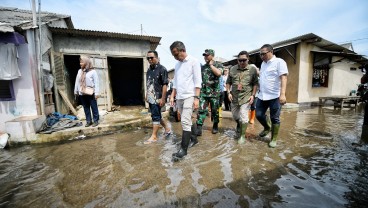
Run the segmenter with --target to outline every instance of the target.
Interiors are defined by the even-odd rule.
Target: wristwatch
[[[199,96],[194,96],[194,98],[199,99]]]

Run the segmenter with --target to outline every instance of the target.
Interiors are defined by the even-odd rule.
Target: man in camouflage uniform
[[[245,51],[241,51],[238,55],[238,65],[231,67],[226,84],[227,91],[229,92],[228,97],[231,102],[231,109],[233,117],[237,123],[237,133],[241,135],[237,143],[241,144],[245,143],[246,133],[247,126],[249,121],[248,112],[250,107],[254,100],[257,88],[258,82],[257,70],[255,66],[248,64],[249,60],[249,54]]]
[[[210,103],[211,109],[211,117],[213,121],[213,125],[212,132],[214,134],[218,133],[219,113],[218,114],[220,91],[220,77],[223,72],[223,65],[220,63],[213,60],[214,59],[215,51],[212,49],[206,49],[204,53],[203,52],[204,59],[206,63],[201,67],[202,75],[202,85],[200,93],[199,105],[199,109],[197,119],[197,135],[200,136],[202,135],[202,126],[208,112],[207,108]]]

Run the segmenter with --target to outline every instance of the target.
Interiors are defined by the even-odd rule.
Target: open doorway
[[[74,90],[75,82],[78,72],[78,71],[80,68],[80,62],[79,60],[80,56],[78,55],[64,55],[65,76],[65,90],[68,97],[70,101],[73,101],[74,99]],[[82,104],[80,103],[74,103],[77,105]]]
[[[112,90],[113,104],[123,106],[144,105],[143,86],[143,81],[144,76],[143,71],[143,58],[124,58],[108,57],[107,59],[109,71],[109,76]]]

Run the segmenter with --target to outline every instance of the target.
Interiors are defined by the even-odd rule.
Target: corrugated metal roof
[[[274,48],[279,48],[284,47],[281,45],[290,45],[290,43],[297,42],[305,42],[310,43],[319,47],[326,50],[340,52],[354,52],[342,46],[329,41],[323,38],[312,33],[310,33],[303,35],[299,36],[289,39],[281,41],[271,44]],[[259,48],[249,52],[250,54],[251,55],[259,52]]]
[[[343,57],[358,63],[363,64],[368,63],[368,59],[361,55],[357,54],[353,52],[353,53],[338,52],[328,51],[312,51],[310,52],[316,53],[320,53],[334,55]]]
[[[24,10],[16,8],[10,7],[0,7],[0,31],[6,32],[10,32],[9,29],[16,27],[25,30],[32,28],[33,24],[33,15],[31,10]],[[46,24],[57,20],[64,19],[69,29],[70,28],[74,28],[70,15],[59,14],[47,12],[41,12],[41,18],[42,24]]]
[[[81,36],[100,37],[104,37],[122,39],[137,40],[141,40],[150,41],[152,50],[156,48],[159,43],[160,43],[161,37],[154,36],[136,35],[132,34],[120,33],[101,31],[86,30],[76,29],[69,29],[63,28],[49,27],[50,31],[54,34],[61,34],[68,35]]]
[[[304,42],[312,44],[324,50],[332,52],[340,53],[346,53],[355,54],[363,58],[360,60],[367,60],[362,56],[357,54],[353,51],[341,45],[336,44],[325,39],[312,33],[310,33],[303,35],[299,36],[289,39],[281,41],[271,44],[275,50],[276,49],[277,49],[285,47],[302,42]],[[249,52],[250,55],[258,54],[260,49],[259,48]],[[236,58],[225,63],[224,64],[224,65],[237,63]],[[346,57],[349,58],[353,56],[351,56]]]

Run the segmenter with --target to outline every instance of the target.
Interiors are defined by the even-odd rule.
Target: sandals
[[[156,140],[158,139],[153,140],[155,139],[149,139],[145,141],[144,140],[143,144],[150,144],[158,141]]]

